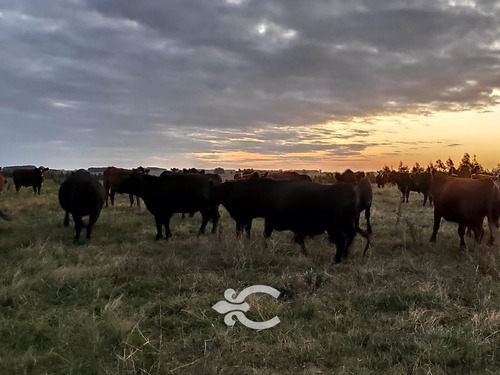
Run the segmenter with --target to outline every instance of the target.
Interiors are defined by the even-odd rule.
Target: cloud
[[[393,114],[426,113],[472,109],[486,110],[498,102],[500,53],[498,23],[500,8],[492,1],[463,2],[391,0],[335,2],[328,1],[176,0],[166,2],[80,1],[48,0],[41,3],[20,0],[1,4],[0,41],[2,45],[0,121],[8,125],[12,143],[0,156],[7,160],[23,142],[48,141],[57,136],[69,143],[78,129],[94,129],[72,148],[100,147],[102,164],[114,156],[108,150],[120,147],[146,159],[163,152],[182,156],[197,151],[253,150],[273,154],[296,152],[340,151],[336,145],[343,139],[354,156],[364,149],[355,150],[352,145],[365,143],[367,149],[375,129],[363,127],[333,134],[317,125],[308,133],[306,127],[333,122],[348,124],[351,119]],[[353,137],[365,137],[360,143],[346,142]],[[59,158],[68,158],[61,150]]]

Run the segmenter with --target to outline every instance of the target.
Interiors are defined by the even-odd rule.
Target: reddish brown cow
[[[50,169],[45,167],[41,166],[40,167],[31,169],[15,169],[12,175],[15,187],[18,193],[22,186],[27,187],[32,186],[35,195],[38,191],[38,196],[40,193],[41,187],[43,183],[43,174]]]
[[[103,183],[106,196],[106,200],[105,207],[108,207],[108,198],[110,198],[112,207],[114,204],[114,199],[116,191],[118,187],[125,178],[129,176],[134,171],[144,174],[149,174],[150,169],[146,169],[141,166],[136,169],[131,170],[127,169],[113,167],[109,167],[104,170],[103,175]],[[133,194],[129,194],[130,206],[132,207],[134,202],[134,198]],[[136,198],[137,206],[140,207],[140,199],[137,195]]]
[[[482,226],[484,218],[487,217],[490,231],[490,238],[487,245],[492,245],[494,242],[493,231],[495,226],[499,227],[500,203],[500,192],[492,180],[486,179],[479,180],[455,178],[438,172],[434,172],[432,180],[431,193],[434,199],[434,221],[433,232],[430,241],[435,242],[441,219],[458,223],[458,233],[460,237],[460,247],[465,250],[466,246],[464,239],[466,228],[470,227],[474,233],[476,243],[480,242],[484,233]]]

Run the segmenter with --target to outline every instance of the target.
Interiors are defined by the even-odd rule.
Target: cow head
[[[335,179],[340,182],[355,184],[357,183],[357,176],[352,170],[348,169],[341,174],[337,172],[335,174]],[[364,172],[363,175],[364,177]]]

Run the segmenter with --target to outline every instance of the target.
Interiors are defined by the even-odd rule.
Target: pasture
[[[217,235],[197,236],[201,215],[183,220],[176,214],[172,220],[173,239],[155,241],[154,217],[144,208],[129,207],[128,196],[118,194],[115,206],[103,209],[90,242],[73,245],[73,221],[68,229],[62,226],[64,213],[57,200],[58,183],[48,179],[42,188],[41,196],[34,196],[32,190],[24,188],[17,195],[12,185],[0,195],[0,206],[15,218],[10,222],[0,222],[0,374],[384,374],[497,374],[500,368],[500,247],[474,246],[472,239],[467,239],[468,251],[460,251],[456,224],[443,222],[435,244],[428,243],[432,227],[432,208],[422,206],[422,195],[411,193],[409,204],[399,205],[399,192],[396,188],[374,189],[372,245],[366,257],[361,256],[366,241],[357,236],[347,260],[337,265],[332,264],[334,252],[325,235],[306,240],[309,253],[306,257],[291,240],[291,232],[274,233],[266,249],[262,241],[263,221],[255,220],[251,239],[236,240],[233,221],[221,206],[221,232]],[[263,294],[250,296],[247,300],[251,307],[245,316],[255,321],[264,321],[277,315],[282,323],[268,330],[254,331],[237,322],[233,327],[226,326],[223,317],[210,307],[224,298],[224,291],[230,287],[238,291],[255,284],[271,285],[282,293],[277,300]],[[500,244],[499,231],[494,234]]]

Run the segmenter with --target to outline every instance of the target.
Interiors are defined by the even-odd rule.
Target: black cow
[[[133,194],[142,198],[151,214],[155,217],[157,231],[156,240],[163,238],[162,230],[165,225],[166,237],[168,240],[172,235],[170,228],[170,220],[173,213],[194,213],[200,211],[202,218],[202,223],[200,227],[200,233],[204,234],[206,226],[209,220],[213,221],[212,233],[216,232],[219,218],[218,205],[211,205],[211,192],[213,184],[210,177],[204,174],[167,174],[159,177],[142,174],[135,172],[124,178],[118,187],[117,192]]]
[[[383,170],[377,173],[375,180],[378,188],[384,188],[386,183],[388,182],[388,177],[387,173]]]
[[[352,170],[348,169],[342,174],[337,172],[335,175],[336,180],[340,182],[350,183],[357,186],[357,190],[359,194],[359,213],[365,211],[365,217],[367,225],[367,230],[371,235],[372,231],[370,220],[371,212],[370,212],[372,203],[373,195],[372,187],[370,182],[366,176],[364,172],[356,172],[355,174]]]
[[[85,170],[81,169],[75,172],[72,172],[60,186],[58,197],[60,205],[65,211],[64,226],[69,226],[69,214],[71,214],[75,223],[75,236],[73,241],[78,242],[83,225],[82,217],[89,215],[89,220],[87,227],[87,240],[90,240],[93,226],[99,218],[100,213],[105,201],[105,190],[96,177]]]
[[[397,184],[398,188],[401,193],[401,202],[404,203],[404,202],[408,203],[410,190],[409,188],[410,184],[410,174],[407,172],[401,172],[391,171],[388,176],[388,182]]]
[[[340,263],[341,255],[347,255],[350,244],[357,232],[369,240],[369,235],[359,228],[358,194],[355,187],[350,184],[340,183],[332,185],[323,185],[316,183],[304,181],[278,181],[267,178],[260,178],[257,174],[247,180],[228,181],[215,188],[213,196],[216,203],[222,203],[236,222],[236,230],[239,235],[244,228],[249,236],[252,218],[263,217],[265,221],[265,237],[268,238],[274,230],[291,230],[294,234],[294,241],[301,245],[302,251],[306,252],[304,237],[327,232],[331,241],[336,244],[337,249],[335,261]]]
[[[432,206],[433,199],[430,195],[430,191],[432,182],[432,176],[431,172],[420,172],[416,173],[412,173],[410,176],[410,181],[408,187],[408,192],[413,191],[424,194],[423,206],[425,206],[428,198],[429,200],[429,204]]]
[[[27,187],[32,186],[35,194],[38,192],[38,196],[40,193],[41,187],[43,183],[43,174],[50,169],[45,167],[41,166],[40,167],[31,169],[15,169],[12,175],[15,187],[17,193],[22,186]]]

